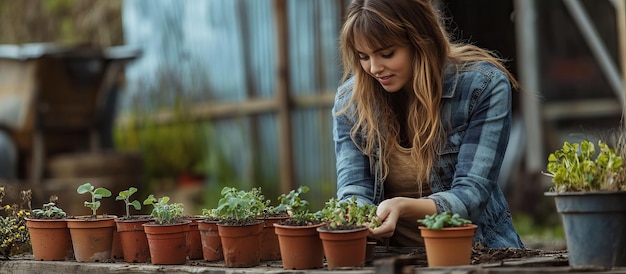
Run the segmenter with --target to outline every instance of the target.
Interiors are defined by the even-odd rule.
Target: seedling
[[[372,228],[378,227],[381,223],[376,216],[377,205],[367,204],[359,205],[357,202],[356,196],[353,196],[349,199],[340,201],[335,198],[330,199],[325,203],[325,207],[321,210],[322,214],[328,222],[328,228],[333,230],[338,229],[350,229],[365,226]]]
[[[160,199],[155,198],[153,194],[151,194],[143,201],[143,205],[152,205],[153,209],[151,215],[154,219],[156,223],[161,225],[166,224],[173,224],[179,221],[183,217],[184,209],[184,205],[181,203],[177,203],[169,204],[170,197],[166,196],[159,198]]]
[[[222,219],[222,217],[220,217],[217,211],[217,209],[208,209],[204,208],[206,209],[202,209],[202,214],[200,214],[208,220],[213,221],[218,221]]]
[[[41,219],[61,219],[67,216],[66,215],[66,214],[62,209],[58,208],[54,202],[48,202],[50,203],[43,204],[42,209],[34,209],[32,210],[33,216],[34,218]]]
[[[121,191],[116,198],[116,200],[123,200],[125,204],[126,214],[126,218],[130,218],[130,206],[134,206],[135,210],[139,210],[141,209],[141,205],[139,201],[137,200],[130,201],[130,196],[137,192],[137,188],[133,187],[131,187],[127,190]]]
[[[218,201],[218,205],[216,212],[220,217],[221,215],[226,223],[241,224],[251,223],[255,221],[256,217],[261,215],[266,204],[259,197],[260,190],[255,188],[250,191],[239,190],[233,187],[224,187],[221,192],[222,198]]]
[[[282,194],[278,197],[279,205],[274,209],[277,211],[283,211],[288,212],[290,216],[288,223],[294,225],[305,225],[316,224],[322,222],[323,217],[320,211],[314,213],[310,212],[308,208],[309,204],[307,200],[302,199],[300,196],[305,193],[309,192],[309,187],[305,186],[301,186],[296,190],[292,190],[287,194]]]
[[[442,213],[430,215],[426,215],[424,219],[421,219],[417,221],[425,226],[429,229],[436,230],[440,230],[445,227],[458,227],[463,226],[467,224],[471,224],[471,221],[467,220],[468,219],[461,218],[459,214],[452,214],[449,212],[442,212]]]
[[[91,194],[91,202],[87,201],[84,202],[84,206],[89,208],[92,210],[92,214],[95,218],[97,216],[96,211],[100,207],[101,203],[97,200],[101,199],[104,197],[109,197],[113,194],[107,189],[102,187],[96,188],[89,183],[82,184],[77,189],[78,194],[82,194],[89,193]]]

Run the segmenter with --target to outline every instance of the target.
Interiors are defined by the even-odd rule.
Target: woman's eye
[[[394,53],[393,51],[387,54],[383,54],[382,57],[384,58],[388,58],[386,59],[393,57]]]
[[[358,56],[359,60],[364,61],[368,60],[370,58],[367,56],[360,55]]]

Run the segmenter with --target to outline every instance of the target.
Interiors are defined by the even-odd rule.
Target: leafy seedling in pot
[[[137,200],[130,201],[130,196],[137,192],[137,188],[133,187],[131,187],[127,190],[121,191],[116,198],[116,200],[120,201],[120,200],[124,201],[125,205],[126,213],[125,217],[130,219],[130,206],[133,206],[135,210],[141,210],[141,205],[139,201]]]
[[[97,216],[96,210],[100,207],[101,203],[97,200],[107,197],[109,197],[113,194],[108,189],[101,187],[96,188],[89,183],[84,183],[86,184],[80,185],[77,189],[77,193],[80,194],[91,193],[91,202],[87,201],[84,202],[84,206],[90,208],[92,211],[92,216],[95,217]]]
[[[180,221],[183,216],[184,210],[184,205],[181,203],[175,203],[169,204],[170,197],[164,196],[160,198],[156,199],[152,193],[143,201],[143,205],[152,205],[153,207],[151,214],[157,224],[161,225],[166,224],[174,224]]]
[[[471,221],[463,218],[461,218],[459,214],[452,214],[449,212],[442,212],[442,213],[430,215],[426,215],[424,219],[417,220],[419,223],[425,226],[429,229],[435,230],[439,230],[445,227],[459,227],[464,226],[471,223]]]
[[[58,208],[54,202],[48,202],[50,203],[43,204],[42,209],[34,209],[32,210],[33,214],[33,217],[39,219],[61,219],[66,217],[66,214],[62,209]]]

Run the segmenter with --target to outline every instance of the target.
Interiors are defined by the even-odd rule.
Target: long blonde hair
[[[349,104],[337,114],[346,113],[349,108],[353,107],[352,118],[356,121],[351,131],[352,139],[363,153],[372,160],[376,153],[376,147],[380,148],[380,167],[381,175],[384,180],[389,172],[388,162],[390,149],[399,144],[402,127],[394,110],[392,94],[385,91],[379,83],[362,69],[354,43],[365,41],[367,47],[373,49],[384,48],[390,46],[407,46],[414,51],[412,63],[413,67],[412,93],[402,99],[407,104],[406,133],[411,149],[411,158],[417,163],[416,174],[418,182],[428,182],[430,173],[445,139],[445,132],[440,116],[440,109],[444,71],[447,64],[454,64],[459,71],[467,62],[484,61],[491,62],[507,73],[514,87],[518,86],[514,78],[502,64],[501,60],[488,51],[469,44],[452,44],[443,24],[443,19],[430,0],[355,0],[349,6],[340,37],[340,47],[344,70],[343,81],[354,76],[354,85]],[[358,133],[362,136],[362,143],[356,143]]]

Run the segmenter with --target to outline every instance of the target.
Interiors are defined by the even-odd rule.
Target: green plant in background
[[[445,227],[458,227],[463,226],[467,224],[471,224],[471,221],[463,218],[461,218],[459,214],[452,214],[449,212],[441,212],[443,213],[438,213],[431,215],[426,215],[424,219],[419,219],[417,222],[425,226],[429,229],[435,230],[439,230]]]
[[[600,150],[597,156],[594,143],[584,140],[580,144],[565,142],[562,148],[557,150],[549,155],[547,167],[548,172],[542,174],[552,177],[554,185],[553,190],[557,192],[574,191],[622,190],[626,188],[626,183],[624,179],[623,159],[617,153],[615,149],[611,148],[605,143],[599,140],[598,145]]]
[[[190,112],[189,99],[185,98],[179,88],[175,86],[168,90],[169,84],[163,82],[163,86],[151,91],[148,101],[138,100],[134,110],[127,117],[117,124],[115,139],[116,145],[123,150],[139,151],[142,155],[144,161],[145,171],[148,179],[177,178],[183,175],[191,175],[204,174],[204,167],[206,159],[209,137],[209,130],[207,126],[196,120]]]
[[[124,201],[125,205],[126,218],[130,218],[130,206],[132,206],[137,210],[141,210],[141,205],[138,200],[133,200],[131,203],[130,198],[130,196],[137,192],[137,188],[133,187],[130,187],[129,189],[122,191],[121,190],[116,198],[116,200],[120,200]]]
[[[164,196],[160,198],[156,199],[152,193],[143,201],[143,205],[152,205],[153,209],[151,215],[154,219],[156,223],[161,225],[168,224],[173,224],[179,222],[183,217],[184,209],[184,205],[181,203],[175,203],[169,204],[170,197]]]
[[[92,216],[97,218],[97,212],[96,214],[97,209],[101,206],[101,202],[97,200],[107,197],[109,197],[112,195],[111,191],[103,187],[96,188],[89,183],[84,183],[86,184],[80,185],[77,189],[77,194],[84,194],[89,193],[91,196],[91,201],[85,201],[83,206],[90,208],[92,211]]]
[[[39,219],[60,219],[65,218],[67,214],[53,202],[50,202],[43,205],[41,209],[33,209],[32,212],[32,218]]]
[[[250,191],[239,190],[233,187],[224,187],[221,192],[222,197],[218,202],[218,206],[216,210],[217,214],[222,217],[222,222],[226,224],[237,225],[241,225],[250,224],[256,222],[256,218],[262,214],[265,207],[264,201],[260,200],[259,198],[260,189],[254,188]]]
[[[321,212],[328,224],[328,228],[335,230],[338,229],[353,229],[359,227],[366,226],[373,228],[380,226],[380,221],[378,221],[376,214],[377,206],[372,204],[367,204],[359,205],[357,202],[356,196],[352,196],[350,199],[340,201],[333,197],[328,200]]]

